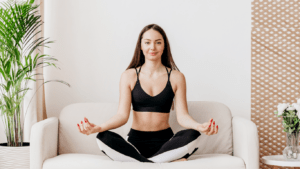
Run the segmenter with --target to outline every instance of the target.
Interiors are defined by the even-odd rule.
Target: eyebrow
[[[158,39],[154,41],[162,40],[163,39]],[[143,39],[146,40],[151,40],[149,39]]]

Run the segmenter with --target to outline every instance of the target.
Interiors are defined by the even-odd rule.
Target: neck
[[[146,62],[142,65],[143,73],[150,75],[150,76],[154,74],[157,74],[161,72],[165,69],[165,66],[160,62]]]

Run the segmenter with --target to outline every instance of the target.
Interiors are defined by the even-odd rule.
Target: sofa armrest
[[[41,121],[34,124],[31,129],[30,142],[30,169],[42,169],[43,163],[46,159],[51,158],[57,156],[58,138],[58,118],[56,117],[52,117]]]
[[[247,119],[240,117],[234,116],[232,120],[233,134],[233,156],[239,157],[243,159],[245,163],[246,167],[246,169],[259,169],[259,143],[257,129],[256,124],[251,121]]]

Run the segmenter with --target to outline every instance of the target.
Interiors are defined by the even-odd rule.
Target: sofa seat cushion
[[[244,162],[241,158],[233,156],[226,154],[205,154],[201,155],[193,155],[188,158],[188,161],[183,162],[165,163],[161,163],[161,168],[164,169],[185,169],[183,168],[192,169],[246,169],[246,167]]]
[[[153,163],[131,162],[125,162],[113,161],[106,156],[99,155],[85,154],[69,153],[71,154],[62,154],[52,158],[45,160],[43,164],[43,169],[81,169],[85,168],[92,169],[122,169],[120,168],[129,169],[154,169],[152,168],[159,169],[178,169],[187,168],[191,169],[195,168],[216,169],[245,169],[244,161],[240,158],[232,156],[225,154],[214,154],[196,155],[192,155],[189,160],[184,162],[164,163]]]

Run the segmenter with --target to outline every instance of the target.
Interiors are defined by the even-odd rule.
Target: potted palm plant
[[[51,56],[38,53],[40,48],[49,46],[46,45],[54,42],[42,37],[36,38],[41,32],[39,29],[43,23],[38,10],[39,5],[34,4],[34,0],[23,1],[9,0],[5,2],[1,2],[2,6],[0,8],[0,107],[1,115],[5,130],[5,134],[8,142],[0,144],[0,166],[6,168],[20,168],[28,166],[29,168],[29,143],[23,143],[23,129],[21,115],[24,109],[23,104],[24,97],[28,90],[32,90],[28,86],[28,81],[44,80],[36,78],[37,75],[41,75],[41,73],[36,73],[36,69],[51,66],[58,68],[55,63],[58,60]],[[50,80],[42,83],[35,92],[44,84],[53,81],[62,83],[70,87],[68,83],[61,80]],[[22,161],[26,163],[21,164]],[[24,155],[22,157],[18,155]]]

